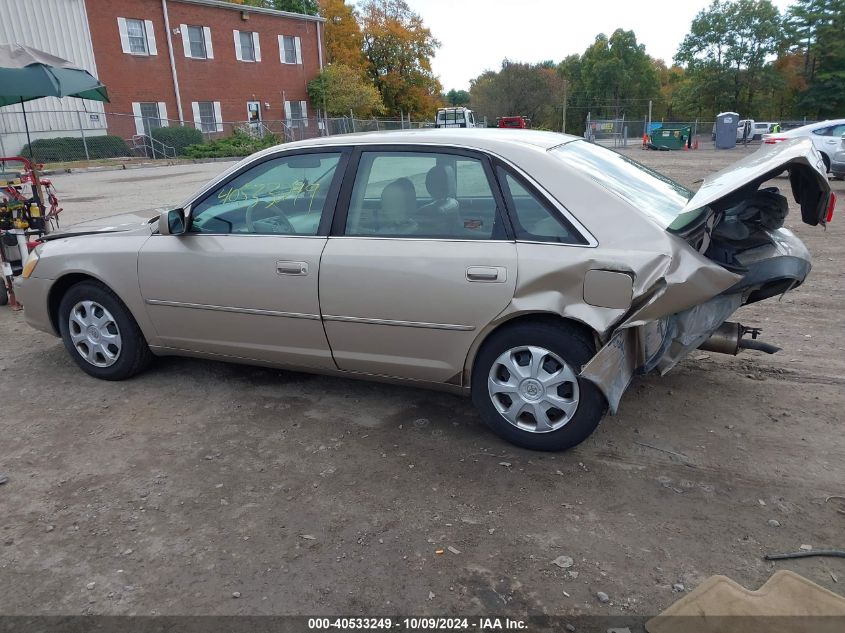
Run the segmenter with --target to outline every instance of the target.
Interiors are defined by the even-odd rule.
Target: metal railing
[[[175,147],[167,145],[147,134],[137,134],[132,136],[130,148],[138,154],[148,158],[154,159],[158,158],[167,159],[173,159],[177,156]]]

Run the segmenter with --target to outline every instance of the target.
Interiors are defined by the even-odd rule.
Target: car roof
[[[427,128],[425,129],[359,133],[328,136],[288,143],[271,148],[273,151],[326,146],[334,146],[396,144],[431,144],[489,151],[494,153],[507,152],[508,147],[519,146],[533,146],[544,150],[579,139],[579,137],[552,132],[533,130],[510,130],[498,128]]]

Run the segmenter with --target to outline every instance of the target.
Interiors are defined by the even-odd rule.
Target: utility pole
[[[646,131],[647,135],[650,131],[651,126],[652,122],[652,100],[649,100],[648,119],[648,123]]]
[[[562,116],[562,127],[561,132],[566,134],[567,103],[568,105],[568,80],[563,79],[563,93]]]

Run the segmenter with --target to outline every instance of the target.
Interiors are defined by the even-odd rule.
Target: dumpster
[[[687,124],[671,124],[667,123],[653,131],[651,135],[651,143],[656,149],[665,148],[674,150],[679,149],[684,149],[688,144],[691,134],[691,125]]]
[[[734,149],[737,141],[739,114],[734,112],[724,112],[717,115],[714,127],[714,141],[716,149]]]

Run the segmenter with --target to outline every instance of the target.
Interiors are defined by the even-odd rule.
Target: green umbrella
[[[25,45],[10,44],[0,44],[0,107],[20,102],[23,111],[28,143],[32,149],[24,102],[49,96],[60,97],[69,96],[104,102],[109,102],[106,87],[87,71],[74,66],[71,62]]]

